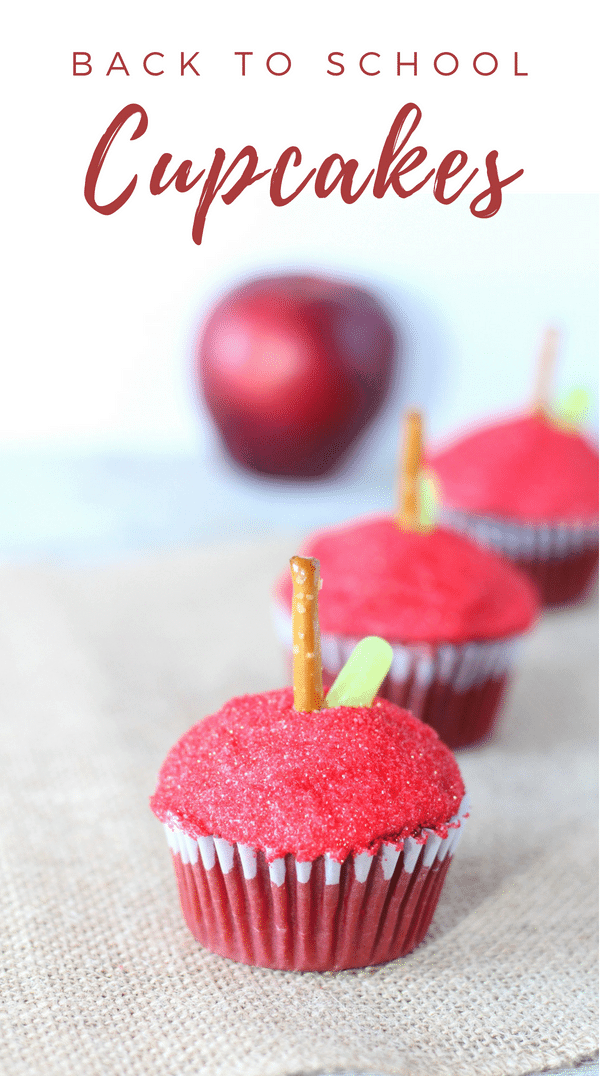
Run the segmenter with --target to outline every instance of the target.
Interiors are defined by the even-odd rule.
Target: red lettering
[[[287,74],[291,68],[291,60],[289,56],[282,52],[274,52],[267,58],[266,63],[267,69],[272,75],[279,76]],[[278,56],[282,56],[288,62],[285,70],[278,71],[271,68],[271,61]]]
[[[468,184],[480,169],[475,168],[459,189],[453,194],[446,197],[445,186],[447,179],[457,175],[466,165],[468,157],[464,151],[453,151],[445,156],[437,170],[436,177],[434,181],[433,192],[436,199],[443,204],[450,204],[456,200]]]
[[[166,168],[172,160],[172,154],[167,153],[162,155],[153,170],[150,181],[150,192],[154,195],[162,194],[174,181],[176,190],[181,193],[185,193],[193,187],[206,172],[203,168],[191,182],[189,178],[192,164],[190,160],[183,161],[168,181],[161,184]]]
[[[157,56],[164,58],[164,54],[160,52],[151,52],[144,57],[143,64],[144,70],[150,75],[155,76],[159,76],[164,74],[164,70],[157,71],[153,71],[148,68],[147,63],[150,57]]]
[[[188,67],[198,77],[200,73],[194,66],[193,62],[199,54],[197,50],[190,58],[189,60],[185,61],[185,56],[184,52],[181,52],[180,57],[180,75],[183,76]]]
[[[463,178],[468,162],[467,152],[456,149],[446,154],[437,169],[432,168],[409,188],[403,178],[424,163],[428,155],[424,145],[408,146],[422,118],[421,109],[413,102],[408,102],[397,112],[384,143],[377,164],[361,183],[357,178],[360,165],[357,159],[346,159],[338,153],[332,153],[324,159],[318,168],[311,168],[293,189],[293,171],[302,165],[302,154],[298,146],[289,146],[281,153],[274,169],[259,170],[258,152],[252,145],[246,145],[227,168],[225,149],[215,149],[211,166],[192,176],[193,162],[187,158],[174,168],[172,153],[162,153],[150,174],[149,189],[153,197],[173,186],[178,193],[186,193],[204,180],[193,221],[192,236],[195,245],[202,244],[208,212],[218,193],[225,205],[230,205],[250,186],[271,173],[270,196],[273,205],[283,208],[295,200],[313,179],[315,196],[322,200],[338,189],[342,202],[352,204],[359,199],[373,179],[372,195],[381,200],[391,187],[398,197],[405,198],[422,189],[433,176],[433,197],[443,205],[453,204],[480,170],[475,167]],[[148,128],[148,114],[139,104],[129,104],[116,115],[94,150],[85,176],[84,193],[88,205],[98,213],[110,216],[127,203],[136,188],[138,177],[136,173],[117,195],[105,204],[99,203],[96,192],[107,155],[116,137],[129,121],[133,120],[128,137],[132,142],[142,136]],[[488,152],[485,161],[488,186],[469,203],[472,216],[485,219],[497,214],[502,205],[503,189],[525,174],[523,168],[504,178],[499,177],[497,163],[498,151]],[[90,53],[74,53],[74,74],[78,66],[92,68]],[[144,68],[151,76],[164,73],[147,66],[152,57],[163,57],[163,53],[153,52],[144,57]],[[116,53],[109,70],[126,70],[121,54]],[[282,190],[286,177],[290,179],[291,192],[285,195]],[[343,64],[330,58],[344,53],[331,53],[329,59],[343,70]],[[475,61],[493,54],[479,53]],[[372,56],[377,53],[365,53],[361,59]],[[459,176],[458,185],[449,181]],[[123,69],[114,65],[120,59]],[[186,62],[190,65],[197,53]]]
[[[402,53],[398,52],[397,55],[397,73],[398,77],[401,73],[401,66],[409,66],[413,67],[413,73],[415,77],[417,74],[417,54],[415,51],[413,54],[413,61],[401,61],[400,57]]]
[[[397,196],[404,198],[416,192],[434,175],[434,168],[418,184],[409,190],[405,189],[400,182],[400,176],[414,169],[426,159],[427,153],[424,147],[418,146],[402,157],[389,176],[389,171],[421,120],[422,112],[415,103],[407,103],[398,113],[392,125],[381,154],[374,183],[373,193],[375,197],[382,198],[391,184]],[[402,132],[403,125],[413,111],[415,115],[406,134],[396,149],[396,143]]]
[[[118,51],[113,58],[109,67],[106,73],[106,77],[114,71],[123,71],[129,77],[129,72],[121,55]],[[117,58],[120,62],[120,65],[117,64]]]
[[[242,57],[242,70],[241,72],[242,76],[246,76],[246,56],[250,56],[253,55],[253,52],[235,52],[234,55]]]
[[[292,165],[297,168],[301,163],[302,159],[302,155],[298,147],[293,146],[287,148],[281,155],[272,173],[272,177],[270,183],[270,197],[273,204],[279,207],[285,206],[295,199],[306,186],[315,173],[316,169],[312,169],[292,194],[284,198],[281,191],[281,183],[288,164],[293,157]]]
[[[229,191],[221,196],[226,205],[232,203],[246,187],[262,178],[272,170],[268,169],[258,174],[254,174],[258,161],[258,156],[254,147],[246,146],[241,150],[220,181],[219,175],[225,160],[225,151],[219,148],[215,152],[213,163],[204,184],[200,200],[197,207],[192,230],[192,238],[197,245],[201,245],[207,213],[215,197],[240,161],[246,158],[247,162],[242,175]]]
[[[433,64],[437,73],[443,76],[449,76],[454,74],[458,68],[459,62],[455,54],[448,52],[442,52],[435,57]],[[452,58],[454,62],[454,66],[452,70],[446,71],[440,69],[437,62],[444,56],[448,56]]]
[[[340,68],[340,71],[332,71],[328,69],[326,73],[333,76],[338,76],[343,74],[345,69],[343,64],[333,58],[337,56],[343,57],[344,54],[340,52],[333,52],[328,55],[328,62]]]
[[[137,182],[137,174],[119,196],[109,203],[101,206],[96,200],[96,187],[106,155],[115,137],[128,120],[137,113],[140,117],[136,128],[129,138],[133,141],[144,134],[148,126],[148,116],[144,109],[136,104],[130,104],[122,109],[109,126],[97,145],[92,156],[86,175],[84,190],[84,196],[89,205],[98,212],[104,215],[112,214],[122,207],[128,200],[132,194]]]
[[[486,157],[486,168],[490,186],[473,200],[470,205],[470,210],[473,215],[480,218],[488,218],[494,216],[500,208],[502,203],[502,188],[514,181],[524,173],[524,168],[503,180],[498,179],[497,163],[498,151],[491,151]],[[486,207],[481,210],[476,208],[482,200],[487,198],[488,202]]]
[[[73,52],[73,70],[72,72],[74,76],[85,76],[90,74],[92,70],[91,61],[91,55],[86,52]],[[84,71],[76,70],[79,66],[84,66],[88,69]],[[85,57],[84,61],[77,59],[79,57]]]
[[[515,76],[528,76],[528,72],[522,72],[518,69],[519,63],[518,52],[514,52],[514,72]]]
[[[380,54],[375,52],[368,52],[363,55],[360,59],[359,64],[360,70],[365,74],[370,76],[374,76],[379,74],[381,70],[373,71],[367,71],[363,65],[363,61],[369,56],[374,56],[380,59]]]
[[[324,160],[318,171],[315,183],[315,192],[318,198],[327,198],[341,181],[340,192],[343,201],[347,204],[352,204],[361,196],[374,174],[373,169],[356,193],[352,191],[352,184],[358,165],[358,161],[354,159],[345,162],[341,155],[334,153]],[[338,174],[327,187],[326,184],[331,168],[336,161],[340,163],[341,168]]]
[[[497,70],[498,64],[497,58],[492,54],[488,52],[481,52],[473,59],[473,66],[475,70],[479,75],[486,76],[492,75]],[[477,65],[477,61],[481,58],[486,56],[492,59],[494,66],[489,71],[482,71]]]

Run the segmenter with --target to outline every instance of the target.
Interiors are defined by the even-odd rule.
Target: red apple
[[[252,280],[226,294],[211,312],[201,330],[197,346],[197,372],[203,395],[231,457],[244,466],[258,472],[301,478],[316,477],[329,471],[337,464],[380,407],[390,383],[396,342],[389,318],[376,298],[363,288],[333,279],[296,275],[280,275]]]

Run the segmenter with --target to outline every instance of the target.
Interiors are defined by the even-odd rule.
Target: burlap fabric
[[[595,608],[549,614],[528,643],[499,733],[490,745],[458,756],[473,800],[472,816],[427,941],[409,958],[383,967],[334,975],[278,973],[237,965],[201,950],[182,923],[164,834],[146,805],[165,751],[192,722],[235,694],[279,685],[284,670],[269,619],[269,583],[293,551],[295,542],[270,542],[147,559],[95,570],[5,569],[1,574],[1,647],[4,748],[2,794],[3,1036],[0,1071],[47,1076],[183,1076],[187,1074],[263,1076],[348,1070],[414,1076],[507,1076],[575,1062],[595,1051],[595,777],[596,677]]]

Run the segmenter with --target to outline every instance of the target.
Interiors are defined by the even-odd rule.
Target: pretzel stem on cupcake
[[[404,446],[400,465],[399,488],[399,509],[397,519],[399,527],[404,530],[421,530],[421,496],[420,489],[423,442],[421,413],[415,410],[407,413],[404,424]]]
[[[548,415],[550,408],[550,401],[551,395],[550,388],[553,377],[560,335],[557,329],[551,326],[545,330],[537,366],[535,390],[533,404],[533,413],[541,418]]]
[[[292,615],[294,708],[299,711],[316,711],[322,709],[324,705],[322,678],[321,649],[318,610],[318,594],[320,587],[320,569],[319,562],[316,558],[293,556],[290,561],[293,586]]]

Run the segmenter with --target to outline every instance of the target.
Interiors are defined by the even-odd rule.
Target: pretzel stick
[[[548,327],[545,332],[538,360],[533,405],[533,413],[543,418],[548,414],[550,407],[550,387],[554,371],[560,335],[556,328]]]
[[[320,578],[319,563],[318,559],[293,556],[290,561],[293,584],[292,619],[294,708],[299,711],[317,711],[324,707],[323,695],[320,633],[318,613],[318,593],[320,586]]]
[[[400,529],[418,531],[421,524],[420,518],[421,514],[420,491],[422,452],[422,420],[420,412],[416,411],[407,412],[404,423],[405,431],[403,453],[400,464],[399,489],[398,493],[399,509],[397,520]]]

